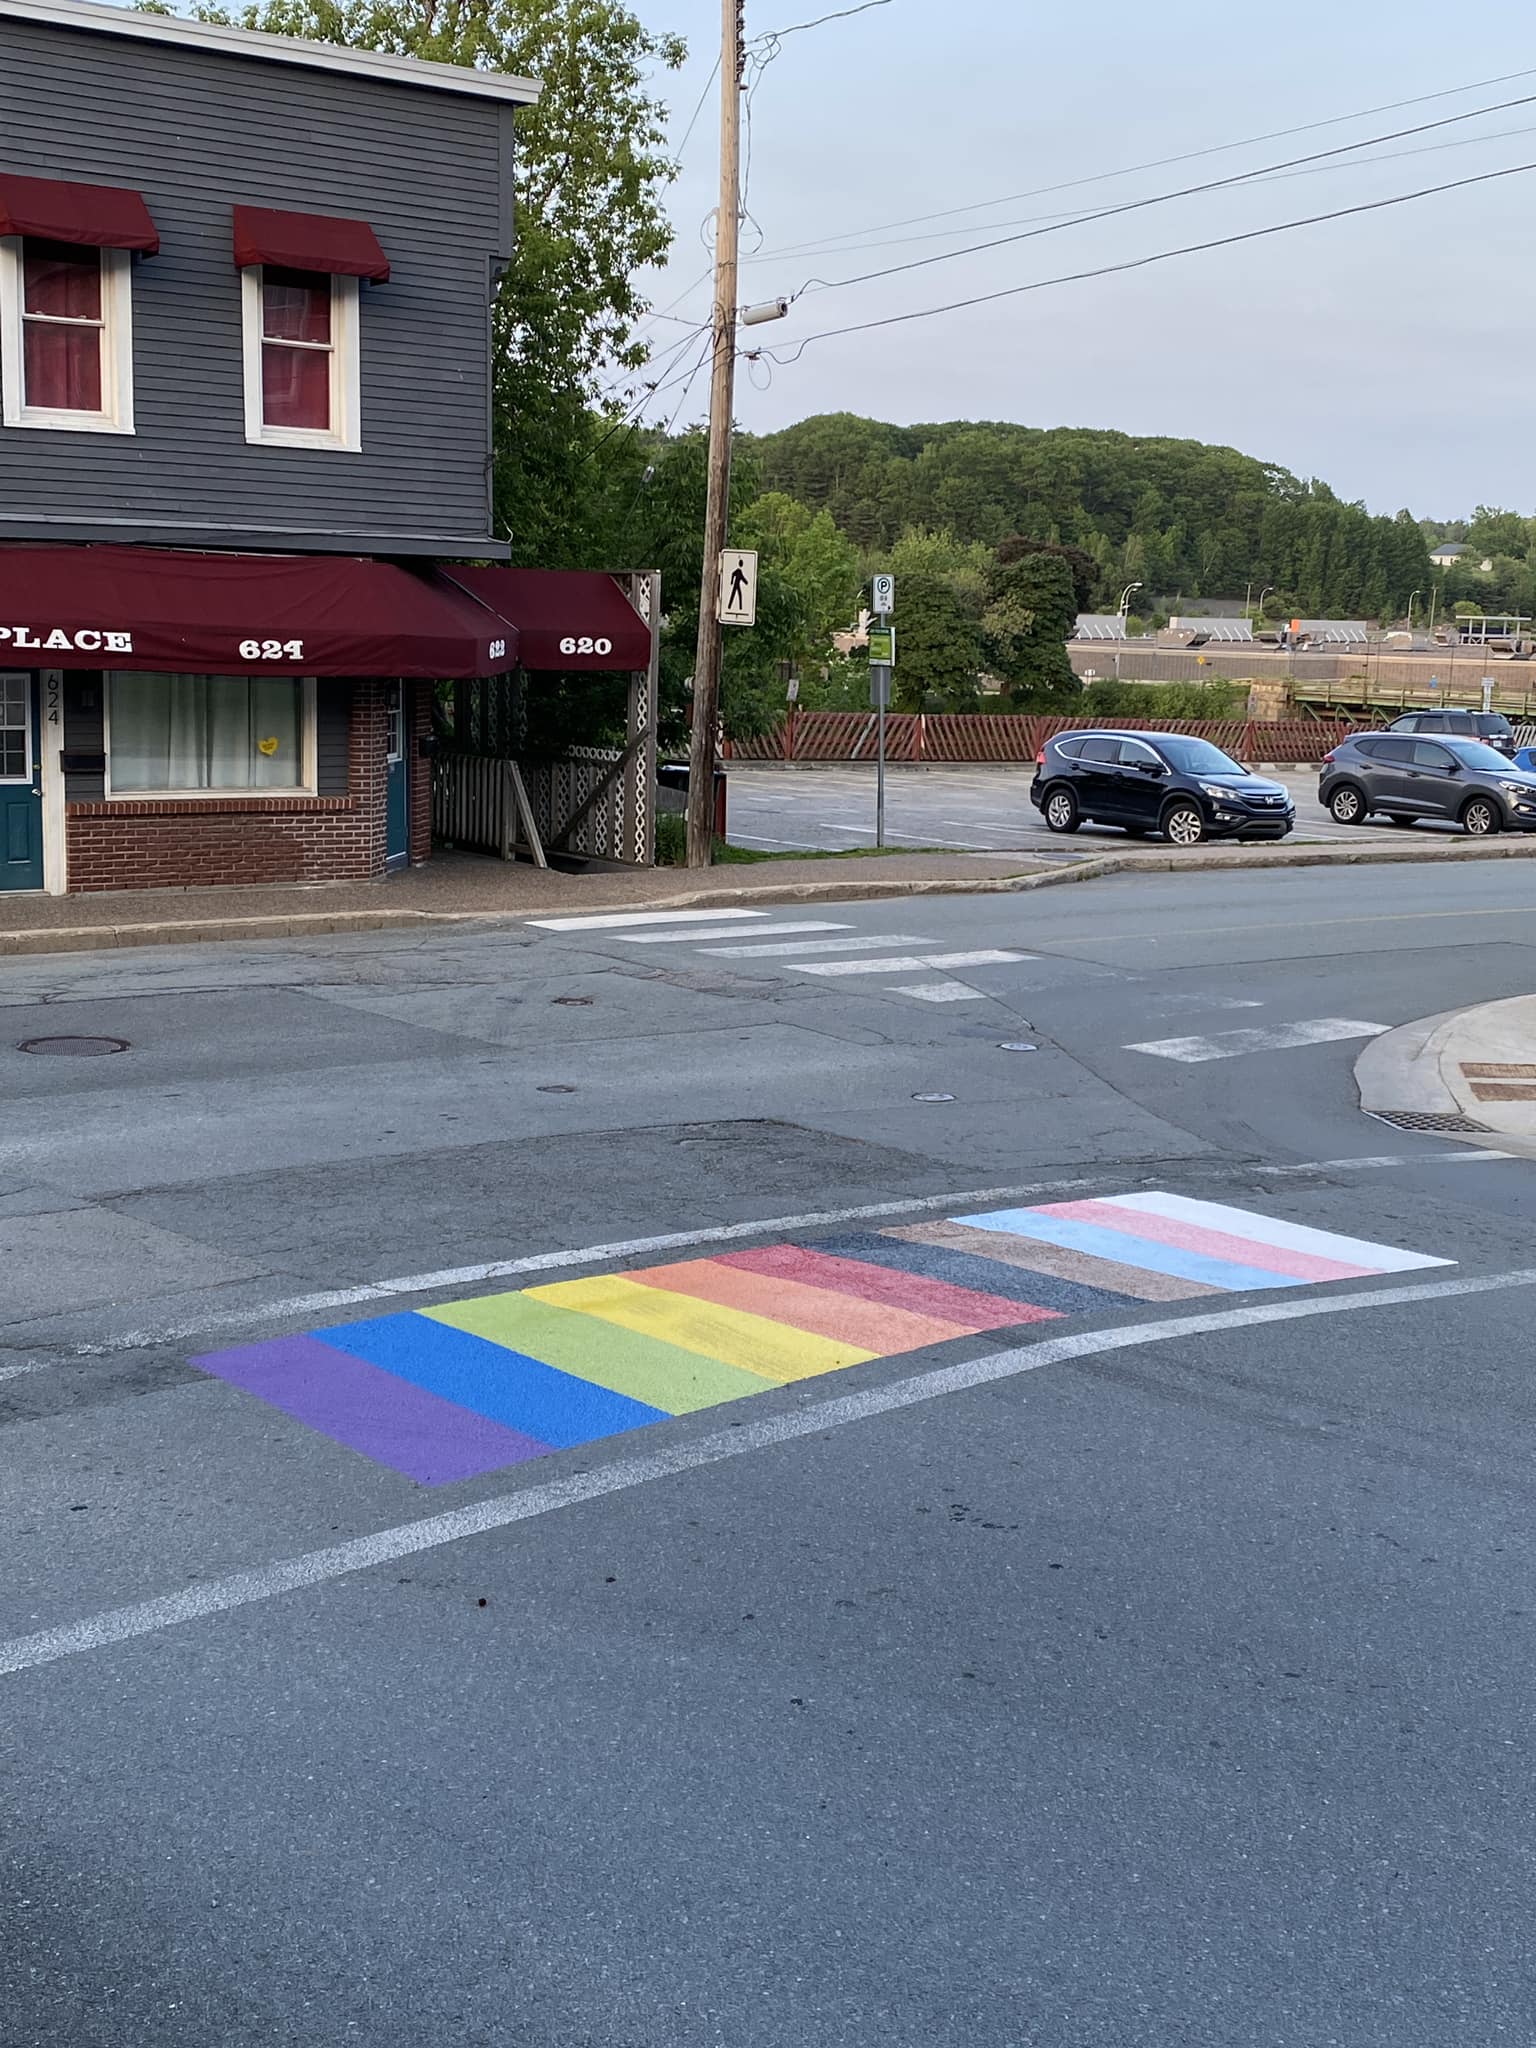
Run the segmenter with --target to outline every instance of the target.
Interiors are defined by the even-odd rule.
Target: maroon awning
[[[522,665],[529,670],[564,671],[636,671],[649,666],[651,629],[613,577],[602,572],[449,566],[442,572],[516,625],[520,642]]]
[[[372,227],[366,221],[307,213],[281,211],[238,205],[233,208],[234,251],[236,268],[266,265],[338,275],[352,275],[382,284],[390,278],[390,266]]]
[[[0,236],[29,236],[77,245],[124,249],[152,255],[160,250],[159,236],[141,193],[131,189],[55,180],[0,171]]]
[[[16,544],[0,548],[0,668],[127,669],[189,673],[472,679],[506,672],[518,664],[518,633],[505,619],[431,570],[419,573],[367,558],[207,554],[119,545],[63,546]]]

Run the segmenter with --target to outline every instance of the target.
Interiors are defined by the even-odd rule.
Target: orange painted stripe
[[[627,1279],[751,1313],[799,1330],[889,1356],[975,1334],[985,1323],[959,1324],[887,1304],[867,1300],[705,1259],[627,1272]]]

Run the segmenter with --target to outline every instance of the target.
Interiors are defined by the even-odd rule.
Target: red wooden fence
[[[1032,763],[1046,739],[1063,730],[1095,728],[1180,733],[1205,738],[1242,761],[1315,762],[1350,732],[1371,721],[1295,720],[1277,722],[1126,719],[1110,720],[1013,714],[889,714],[887,718],[887,759],[897,764]],[[871,761],[876,749],[876,718],[871,712],[801,711],[775,733],[732,741],[731,754],[739,760],[819,763]]]

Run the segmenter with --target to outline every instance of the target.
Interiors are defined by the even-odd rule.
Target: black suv
[[[1457,710],[1409,712],[1392,721],[1389,731],[1405,733],[1451,735],[1480,740],[1512,758],[1517,748],[1509,719],[1498,713]]]
[[[1339,824],[1362,825],[1374,811],[1405,827],[1428,817],[1458,822],[1469,835],[1485,836],[1503,829],[1536,830],[1536,775],[1519,769],[1484,741],[1451,734],[1439,739],[1417,737],[1394,728],[1384,732],[1352,735],[1327,754],[1320,768],[1319,799]]]
[[[1111,731],[1070,731],[1050,739],[1037,757],[1030,798],[1052,832],[1071,833],[1084,821],[1120,826],[1135,837],[1160,832],[1174,845],[1192,846],[1209,837],[1283,838],[1294,828],[1294,805],[1284,785],[1255,776],[1206,740],[1179,734]]]

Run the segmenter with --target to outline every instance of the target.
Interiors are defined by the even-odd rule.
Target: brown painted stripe
[[[1461,1071],[1469,1078],[1515,1080],[1536,1080],[1536,1063],[1511,1063],[1461,1062]]]
[[[890,1229],[883,1234],[970,1253],[1024,1269],[1150,1301],[1172,1301],[1223,1293],[1222,1289],[1033,1240],[944,1220]]]

